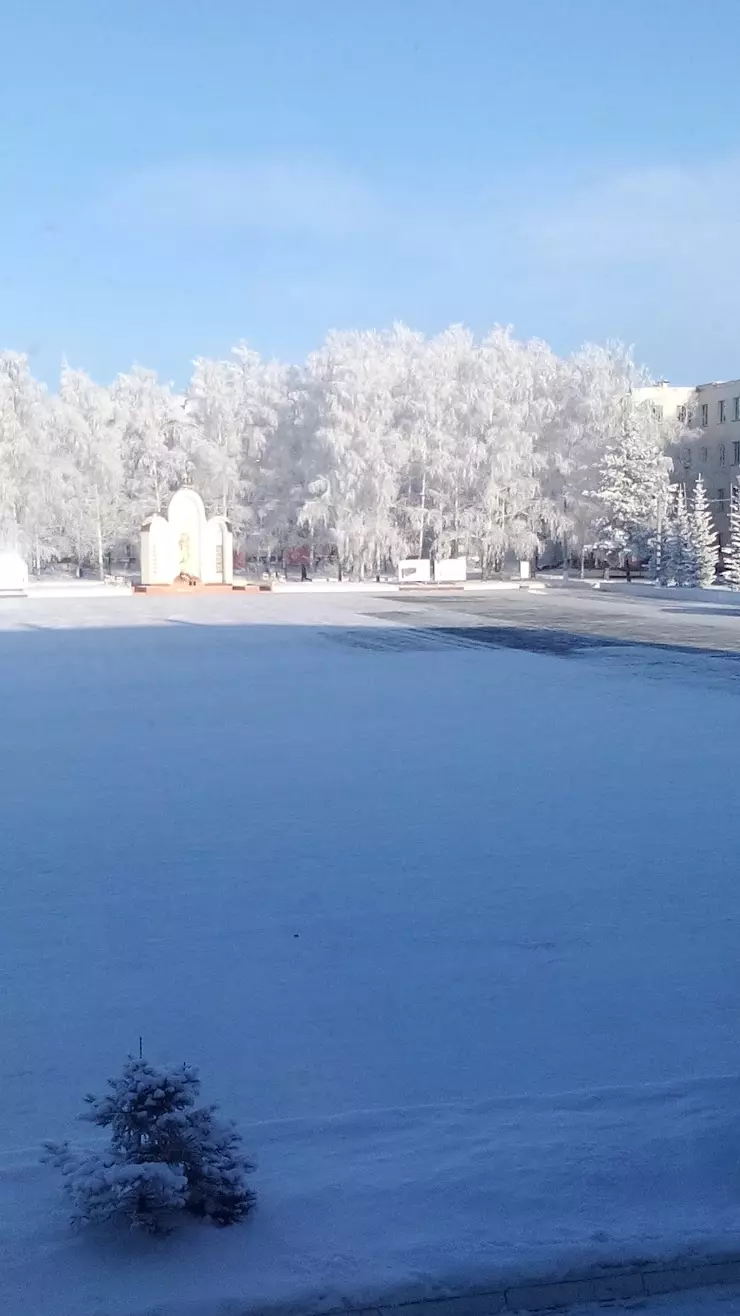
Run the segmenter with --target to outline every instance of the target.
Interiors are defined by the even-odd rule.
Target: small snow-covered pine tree
[[[665,540],[665,583],[683,586],[691,583],[696,571],[691,528],[684,487],[680,486],[676,492],[675,499],[668,518]]]
[[[81,1118],[111,1130],[110,1147],[104,1152],[85,1152],[66,1144],[47,1144],[45,1159],[63,1172],[76,1225],[123,1219],[131,1228],[159,1234],[176,1211],[184,1211],[227,1225],[244,1218],[256,1200],[244,1177],[253,1168],[243,1155],[239,1134],[233,1125],[217,1117],[216,1108],[195,1106],[200,1087],[197,1071],[186,1064],[177,1068],[155,1067],[144,1060],[129,1058],[120,1077],[109,1080],[110,1092],[101,1097],[87,1096],[88,1107]]]
[[[740,590],[740,483],[730,490],[730,536],[728,545],[724,550],[724,556],[726,565],[725,578],[734,590]]]
[[[689,517],[691,544],[691,558],[688,583],[706,588],[714,583],[718,554],[717,537],[704,483],[700,475],[694,488]]]

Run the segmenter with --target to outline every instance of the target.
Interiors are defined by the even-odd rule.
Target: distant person
[[[631,569],[630,560],[628,557],[625,561],[625,574],[627,583],[631,583],[632,576],[631,575]]]
[[[307,568],[304,562],[301,565],[301,582],[308,582]]]

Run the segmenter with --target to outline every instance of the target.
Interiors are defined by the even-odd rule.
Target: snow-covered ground
[[[735,1248],[740,1225],[738,1031],[737,749],[740,721],[736,660],[611,650],[568,659],[436,640],[377,617],[360,597],[5,601],[0,612],[0,687],[3,697],[0,815],[4,875],[0,954],[6,1003],[0,1028],[3,1075],[0,1087],[0,1310],[37,1316],[231,1316],[248,1302],[293,1299],[307,1306],[371,1300],[395,1288],[413,1295],[593,1264]],[[199,1064],[205,1092],[238,1120],[259,1162],[260,1213],[231,1232],[199,1228],[158,1244],[70,1236],[54,1175],[36,1163],[41,1140],[71,1135],[84,1091],[98,1090],[142,1034],[148,1055]]]
[[[630,1302],[611,1304],[607,1307],[603,1304],[580,1306],[575,1316],[627,1316],[631,1313],[646,1316],[735,1316],[740,1310],[740,1289],[734,1287],[702,1290],[648,1301],[641,1299]]]

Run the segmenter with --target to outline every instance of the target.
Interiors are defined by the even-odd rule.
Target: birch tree
[[[79,567],[91,557],[101,579],[105,573],[105,555],[130,527],[124,512],[123,472],[120,417],[116,410],[111,391],[94,383],[85,372],[64,365],[60,385],[60,419],[70,460],[67,490],[69,532]]]
[[[50,432],[47,422],[45,390],[32,376],[27,359],[23,354],[4,352],[0,356],[0,544],[27,551],[44,536],[46,528],[43,487],[49,473],[50,455]]]
[[[471,411],[475,497],[469,518],[470,532],[478,547],[483,575],[501,566],[506,553],[510,551],[520,558],[532,557],[540,546],[548,520],[549,507],[542,495],[541,476],[544,464],[539,441],[550,408],[546,388],[548,350],[543,343],[518,343],[507,329],[496,328],[484,339],[476,353],[474,394]]]
[[[187,467],[187,457],[183,444],[187,421],[183,399],[173,394],[171,386],[160,383],[155,372],[135,366],[129,373],[120,375],[112,389],[112,398],[116,421],[120,429],[125,495],[131,505],[130,516],[133,523],[141,523],[151,512],[163,513],[170,493],[181,483]]]
[[[210,510],[231,518],[238,531],[249,533],[257,528],[259,520],[259,502],[262,484],[262,460],[268,440],[278,427],[285,391],[286,370],[276,363],[265,363],[243,342],[233,348],[232,359],[217,361],[200,358],[196,360],[185,403],[189,424],[186,430],[186,445],[193,464],[194,477]]]
[[[391,336],[355,332],[330,334],[323,348],[309,357],[304,387],[304,408],[313,418],[315,447],[314,465],[300,517],[312,532],[322,533],[336,544],[340,577],[345,569],[378,570],[383,557],[396,551],[400,541],[395,520],[402,443],[396,426],[393,388],[395,376],[396,345]]]

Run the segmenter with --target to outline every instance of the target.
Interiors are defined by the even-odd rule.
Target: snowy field
[[[591,1264],[735,1249],[740,1225],[738,1022],[737,746],[740,741],[740,661],[637,647],[547,655],[405,628],[411,608],[379,597],[285,596],[203,600],[78,598],[0,603],[2,913],[3,1077],[0,1087],[0,1308],[6,1316],[235,1316],[248,1303],[290,1299],[309,1307],[372,1299],[395,1287],[414,1294]],[[205,1094],[238,1120],[258,1161],[259,1214],[231,1232],[199,1228],[158,1244],[71,1236],[54,1174],[36,1163],[42,1139],[81,1135],[73,1122],[86,1090],[98,1091],[142,1035],[147,1055],[200,1066]],[[478,625],[481,617],[438,604],[423,624]]]

